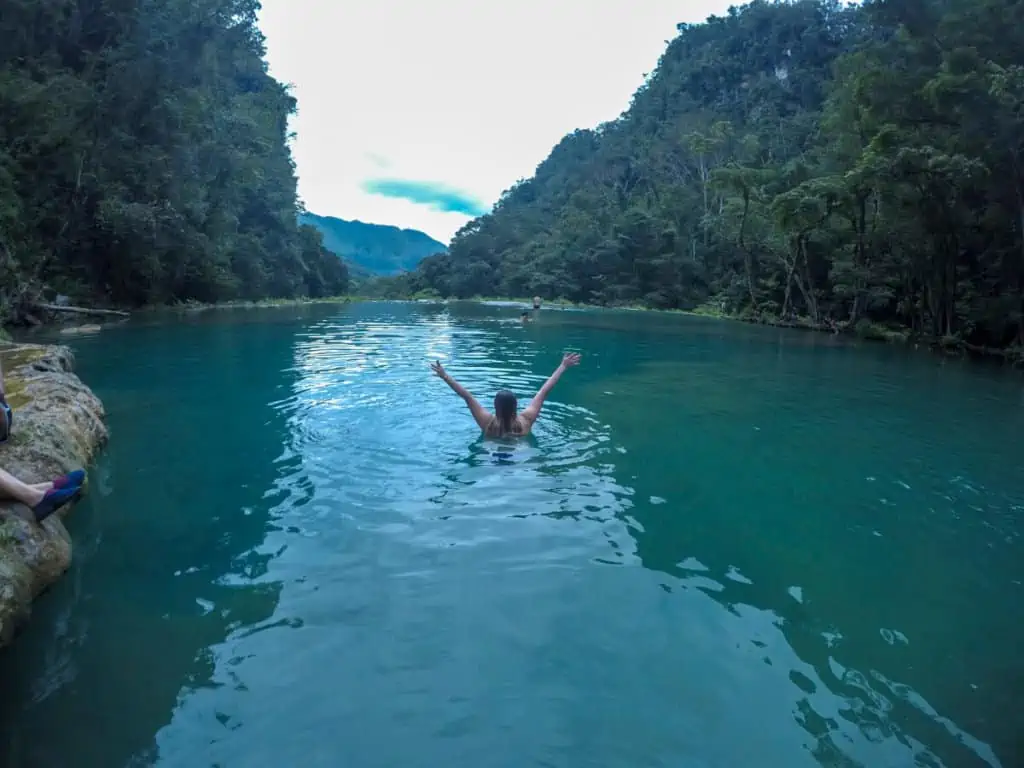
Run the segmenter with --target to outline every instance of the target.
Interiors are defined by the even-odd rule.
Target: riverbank
[[[769,316],[726,312],[709,303],[692,309],[659,309],[637,304],[598,305],[577,303],[561,300],[544,300],[541,307],[613,310],[673,314],[824,333],[867,341],[909,346],[926,349],[948,357],[970,357],[1006,363],[1015,368],[1024,366],[1024,347],[1012,347],[1001,349],[976,346],[955,337],[931,337],[915,333],[905,328],[894,328],[863,319],[853,327],[844,322],[816,323],[806,316],[786,319]],[[464,300],[483,304],[530,305],[531,299],[476,297]]]
[[[820,332],[867,341],[908,345],[918,349],[922,348],[949,357],[969,357],[1003,362],[1015,368],[1024,365],[1024,347],[1010,347],[1003,349],[977,346],[953,336],[941,337],[926,336],[906,328],[894,328],[863,319],[853,326],[845,322],[816,323],[807,317],[799,317],[788,320],[767,316],[753,316],[718,314],[710,313],[692,313],[755,324]]]
[[[89,317],[87,313],[74,315],[58,314],[50,315],[26,328],[11,326],[7,329],[0,327],[0,343],[12,340],[11,331],[16,331],[15,338],[22,340],[30,340],[38,333],[45,339],[51,338],[55,332],[62,336],[90,335],[101,332],[105,328],[129,322],[132,317],[151,318],[163,315],[188,315],[216,311],[297,307],[328,304],[342,305],[365,299],[352,296],[337,296],[312,299],[307,298],[224,301],[215,303],[185,302],[170,304],[156,304],[135,308],[124,317],[101,316]]]
[[[343,295],[333,297],[248,300],[237,300],[209,303],[192,301],[167,304],[153,304],[132,308],[121,307],[111,308],[77,308],[75,313],[63,313],[59,311],[39,312],[42,317],[33,316],[31,323],[11,323],[0,327],[0,342],[11,340],[9,330],[21,327],[34,328],[59,328],[72,330],[83,327],[99,329],[103,325],[125,322],[133,316],[143,316],[165,313],[192,313],[219,310],[302,306],[324,304],[344,304],[365,299],[353,296]]]
[[[0,342],[0,360],[3,366],[7,399],[14,411],[14,424],[10,440],[0,445],[0,467],[26,482],[43,482],[73,469],[86,466],[108,438],[103,405],[73,371],[73,354],[65,347],[7,344]],[[36,524],[26,506],[3,499],[0,503],[0,646],[8,644],[19,627],[28,619],[33,599],[59,579],[71,563],[71,540],[62,522],[70,506],[47,518],[42,525]]]
[[[976,346],[954,337],[932,337],[916,334],[905,328],[895,328],[864,320],[852,327],[844,322],[815,323],[810,318],[798,317],[787,319],[749,313],[729,313],[710,303],[690,309],[661,309],[633,303],[602,305],[573,302],[562,299],[544,299],[540,308],[571,309],[597,309],[675,314],[818,332],[868,341],[910,345],[916,348],[925,348],[948,357],[971,357],[1003,362],[1015,367],[1024,367],[1024,346],[1001,349]],[[209,303],[195,302],[161,305],[150,305],[134,310],[136,316],[150,316],[164,314],[191,314],[214,311],[297,307],[317,305],[343,305],[362,302],[389,301],[406,301],[424,303],[466,302],[527,308],[532,307],[532,298],[476,297],[465,299],[446,299],[435,295],[418,294],[401,298],[389,298],[355,295],[315,298],[244,300]],[[108,321],[102,324],[74,324],[74,320],[62,318],[60,322],[44,323],[41,328],[60,327],[63,335],[98,332],[109,322],[120,323],[126,320]],[[4,342],[5,332],[0,327],[0,343]]]
[[[136,314],[140,315],[169,312],[192,313],[219,310],[244,309],[254,309],[280,307],[292,307],[328,304],[345,304],[363,300],[359,297],[349,296],[334,296],[336,297],[280,299],[242,300],[211,303],[194,302],[160,305],[150,305],[136,310]]]
[[[475,297],[471,299],[464,300],[454,299],[448,301],[469,301],[486,304],[520,305],[524,308],[533,308],[533,298],[483,297]],[[601,307],[597,305],[589,305],[561,299],[542,300],[541,307],[575,308],[608,309],[617,307]],[[444,299],[417,296],[412,300],[427,300],[446,301]]]

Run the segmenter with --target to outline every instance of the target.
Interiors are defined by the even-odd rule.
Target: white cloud
[[[298,167],[300,196],[315,213],[421,229],[444,242],[469,218],[463,214],[439,212],[421,204],[369,194],[360,187],[365,180],[380,177],[438,183],[467,193],[490,205],[519,178],[528,177],[562,136],[577,128],[592,127],[621,113],[676,31],[676,23],[700,21],[729,7],[725,0],[601,0],[435,0],[425,3],[391,0],[265,0],[261,17],[272,75],[293,85],[300,109],[291,126],[297,135],[293,150]]]

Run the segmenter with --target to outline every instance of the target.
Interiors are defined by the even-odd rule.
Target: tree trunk
[[[797,253],[793,274],[799,289],[804,299],[806,307],[811,316],[812,322],[819,324],[819,314],[816,300],[813,294],[813,287],[807,263],[805,233],[797,237]],[[802,267],[804,275],[799,272]]]
[[[780,254],[779,257],[786,269],[786,279],[784,301],[780,316],[785,320],[789,316],[792,294],[791,290],[796,269],[796,256],[790,261]],[[792,238],[790,245],[794,252],[798,251],[797,238]]]
[[[104,316],[130,317],[130,313],[117,310],[86,308],[69,306],[46,304],[39,304],[38,308],[52,312]]]
[[[1024,347],[1024,284],[1019,289],[1022,295],[1019,308],[1018,327],[1018,334],[1017,345]]]
[[[744,235],[749,213],[750,201],[750,192],[748,187],[744,183],[743,190],[744,209],[739,232],[739,244],[741,249],[744,254],[744,262],[747,281],[747,285],[752,307],[756,313],[758,307],[753,285],[752,264],[753,259],[750,250],[746,245]]]
[[[937,337],[941,335],[941,323],[939,303],[936,297],[936,292],[931,280],[925,282],[924,291],[924,301],[925,305],[922,309],[928,312],[931,328],[931,334]]]
[[[866,237],[867,199],[870,193],[861,191],[857,199],[857,218],[855,225],[857,242],[855,263],[858,268],[858,276],[855,283],[855,292],[849,318],[849,324],[852,328],[859,319],[861,308],[862,300],[867,289],[867,281],[859,276],[859,270],[867,268]]]
[[[947,279],[946,324],[946,336],[954,336],[955,320],[955,313],[957,282],[956,255],[954,252],[952,259],[947,264],[948,275]]]
[[[787,274],[784,302],[781,312],[782,319],[787,319],[789,312],[789,306],[791,298],[792,274],[792,269]]]
[[[709,202],[709,174],[706,161],[704,154],[701,154],[699,160],[699,168],[702,186],[704,215],[702,219],[703,239],[704,248],[707,249],[708,245],[709,235],[708,220],[710,215]]]
[[[856,324],[860,318],[860,309],[862,294],[859,292],[855,295],[849,316],[848,324],[851,328],[856,325]]]
[[[1011,152],[1012,165],[1015,176],[1015,189],[1017,198],[1020,229],[1019,233],[1021,248],[1021,261],[1018,274],[1024,276],[1024,179],[1016,153]],[[1024,346],[1024,295],[1022,295],[1021,304],[1021,311],[1018,318],[1018,344]],[[1019,290],[1024,287],[1024,280],[1018,279]]]

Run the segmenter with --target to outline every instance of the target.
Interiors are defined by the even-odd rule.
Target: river
[[[112,443],[92,470],[91,493],[67,521],[76,546],[72,571],[38,602],[29,628],[1,655],[0,762],[13,768],[147,766],[572,766],[1015,766],[1024,762],[1024,469],[1024,386],[1019,375],[883,345],[854,343],[822,335],[654,313],[544,310],[525,327],[512,307],[369,303],[200,313],[166,321],[151,316],[72,341],[81,375],[107,405]],[[435,358],[485,402],[506,387],[526,401],[560,360],[563,349],[584,353],[553,392],[533,437],[512,448],[482,440],[464,405],[427,367]]]

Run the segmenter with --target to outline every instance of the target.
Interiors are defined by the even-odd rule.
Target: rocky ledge
[[[73,372],[73,353],[66,347],[26,345],[6,345],[0,342],[0,361],[3,369],[7,399],[15,413],[11,438],[0,446],[0,467],[27,483],[44,482],[73,469],[86,466],[105,442],[108,436],[103,405]],[[27,506],[0,498],[0,646],[7,644],[29,615],[33,599],[58,579],[71,563],[71,540],[61,520],[73,506],[68,505],[38,525]]]

